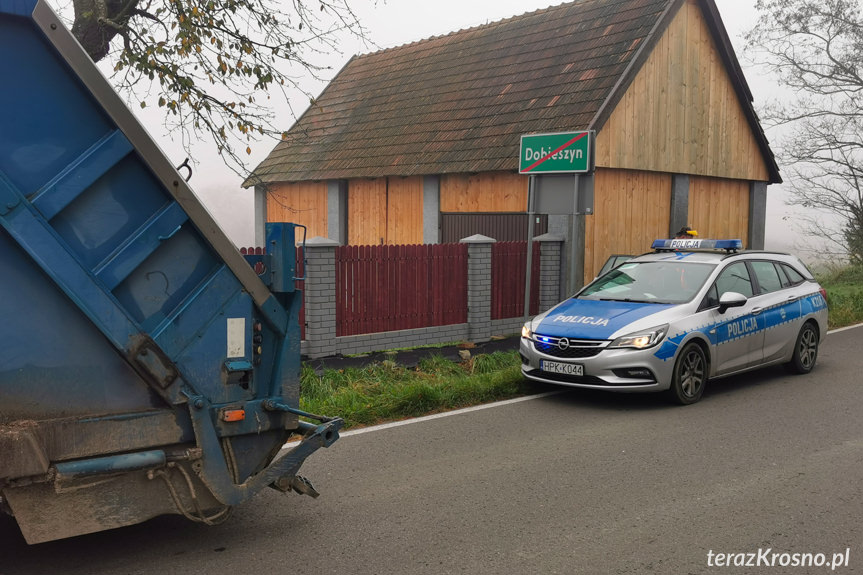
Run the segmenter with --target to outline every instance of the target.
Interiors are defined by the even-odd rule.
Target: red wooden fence
[[[336,248],[336,336],[342,336],[463,323],[467,321],[467,244],[427,244],[423,245],[373,246],[342,246]]]
[[[342,336],[465,323],[467,319],[467,244],[462,244],[388,246],[341,246],[336,248],[336,336]],[[492,245],[492,287],[491,320],[523,316],[526,242],[497,242]],[[540,264],[539,243],[534,243],[530,315],[538,314]],[[296,254],[297,277],[304,277],[303,251],[298,246]],[[301,334],[305,339],[305,304],[303,300],[299,315]],[[263,254],[263,248],[241,248],[243,254]],[[297,281],[297,289],[304,289],[304,281]]]
[[[527,242],[497,242],[492,245],[492,277],[491,320],[510,318],[522,316],[524,311],[525,279],[527,252]],[[540,243],[533,243],[531,283],[530,315],[537,315],[539,307]]]

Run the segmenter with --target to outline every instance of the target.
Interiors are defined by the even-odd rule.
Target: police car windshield
[[[581,299],[636,302],[643,303],[678,304],[691,301],[701,288],[714,268],[716,264],[704,263],[693,263],[674,260],[628,262],[600,277],[584,289],[577,297]]]

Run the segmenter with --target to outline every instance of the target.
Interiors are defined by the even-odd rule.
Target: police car
[[[819,346],[827,332],[827,295],[800,260],[789,254],[742,250],[741,240],[680,239],[654,241],[653,252],[630,259],[593,281],[569,299],[524,324],[520,345],[523,374],[529,379],[554,384],[619,391],[665,391],[677,403],[690,404],[700,400],[708,380],[776,364],[784,364],[795,373],[808,373],[815,367]]]

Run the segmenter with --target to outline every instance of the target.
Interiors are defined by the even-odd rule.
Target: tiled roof
[[[352,58],[244,185],[267,182],[516,170],[521,134],[578,130],[589,128],[617,83],[674,0],[580,0],[396,48]]]

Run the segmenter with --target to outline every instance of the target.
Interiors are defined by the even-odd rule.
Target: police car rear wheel
[[[815,365],[818,352],[818,331],[811,322],[806,322],[798,335],[791,361],[785,366],[792,372],[800,374],[805,374],[811,372]]]
[[[702,397],[707,378],[707,361],[703,349],[697,344],[693,342],[687,345],[678,356],[673,372],[671,385],[669,392],[672,399],[679,404],[688,405],[696,402]]]

